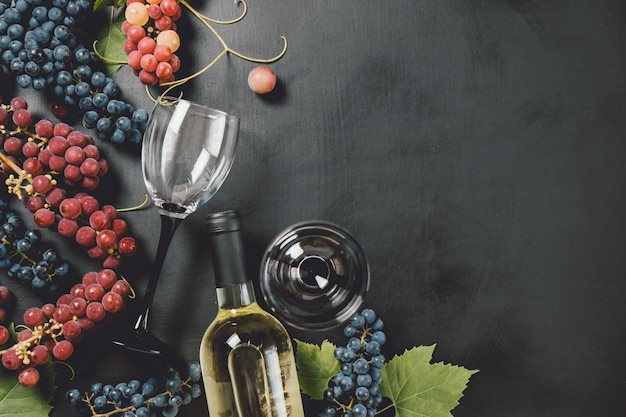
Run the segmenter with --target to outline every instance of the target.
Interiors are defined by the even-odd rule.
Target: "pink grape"
[[[266,66],[258,66],[251,70],[248,76],[248,85],[252,91],[258,94],[266,94],[270,92],[275,88],[277,81],[276,76],[273,70]]]
[[[7,343],[10,337],[10,334],[7,328],[3,326],[0,325],[0,345]]]
[[[29,387],[34,387],[39,381],[40,377],[40,373],[36,368],[32,367],[27,367],[21,371],[18,375],[18,381],[22,386]]]
[[[65,168],[63,172],[64,177],[67,184],[71,185],[75,184],[81,180],[83,176],[79,167],[75,165],[70,165],[68,164]]]
[[[75,237],[76,242],[80,245],[86,247],[90,247],[95,244],[96,236],[96,231],[92,227],[88,226],[81,226],[77,231]]]
[[[40,119],[35,125],[35,132],[39,137],[44,138],[48,138],[52,136],[53,135],[54,125],[50,120],[44,119]]]
[[[130,287],[128,283],[126,281],[122,280],[117,280],[111,289],[112,292],[116,292],[124,297],[128,296],[130,293]]]
[[[32,183],[33,188],[35,192],[43,194],[45,194],[51,189],[53,185],[51,179],[43,175],[38,175],[33,178]]]
[[[145,54],[152,54],[157,44],[155,40],[149,37],[145,37],[138,42],[137,46],[138,50],[142,55]]]
[[[55,357],[60,360],[65,360],[69,358],[73,353],[74,349],[73,345],[70,341],[66,340],[62,340],[57,342],[54,347],[52,352]]]
[[[28,157],[23,163],[22,168],[29,174],[36,176],[42,173],[43,171],[43,165],[39,160],[37,157]]]
[[[96,283],[87,286],[85,290],[85,297],[87,301],[100,301],[104,295],[105,294],[105,290],[100,284]]]
[[[91,247],[87,252],[88,255],[91,259],[100,260],[104,259],[107,255],[107,254],[106,250],[101,247],[96,245],[96,246]]]
[[[4,149],[8,154],[12,155],[16,155],[20,153],[21,152],[23,141],[18,138],[14,137],[10,137],[5,140],[3,145]]]
[[[173,28],[174,24],[173,19],[170,17],[164,15],[154,21],[154,24],[157,29],[161,31],[170,30]]]
[[[82,278],[81,280],[83,285],[85,285],[85,286],[90,284],[97,283],[97,277],[98,273],[94,271],[90,271],[92,272],[85,273]]]
[[[117,280],[117,275],[114,270],[108,269],[103,269],[97,273],[97,283],[101,285],[105,289],[110,289],[114,284]]]
[[[135,239],[131,237],[124,237],[119,240],[118,245],[118,249],[120,253],[121,254],[125,256],[129,256],[133,255],[136,251],[137,248]]]
[[[19,96],[11,99],[9,104],[11,108],[15,111],[21,109],[26,109],[28,108],[28,104],[25,98]]]
[[[57,227],[59,234],[65,237],[71,237],[75,235],[79,227],[78,223],[74,220],[65,218],[59,220]]]
[[[14,349],[7,350],[2,356],[2,363],[5,368],[9,370],[15,370],[22,364],[22,360],[18,357]]]
[[[68,148],[64,155],[66,161],[70,164],[78,166],[85,160],[86,156],[84,149],[82,147],[75,145]]]
[[[69,125],[65,123],[62,122],[60,123],[55,124],[53,132],[53,136],[60,136],[64,138],[66,138],[73,130],[73,128]]]
[[[66,138],[61,136],[54,136],[49,140],[47,148],[49,149],[56,155],[64,155],[66,151],[70,146],[70,145]]]
[[[54,212],[46,208],[41,208],[34,213],[34,221],[39,227],[46,228],[52,226],[55,220]]]
[[[79,298],[77,297],[72,300],[69,305],[70,311],[73,315],[79,316],[79,317],[84,315],[86,310],[87,305],[87,301],[83,298]]]
[[[72,319],[72,314],[67,304],[60,304],[62,305],[57,305],[57,306],[53,314],[53,318],[58,322],[60,323],[64,323]]]
[[[95,177],[100,171],[100,166],[96,160],[92,158],[86,158],[80,165],[80,171],[84,176],[89,177]]]
[[[87,144],[83,149],[87,158],[92,158],[98,160],[100,159],[100,152],[98,148],[98,147],[93,144]]]
[[[97,210],[90,215],[89,220],[90,225],[94,230],[99,231],[106,229],[111,225],[111,219],[104,210]]]
[[[0,304],[4,304],[8,302],[10,298],[10,292],[9,288],[3,285],[0,285]]]
[[[58,172],[62,172],[65,168],[67,166],[67,162],[63,156],[57,155],[51,155],[48,161],[48,165],[51,170]]]
[[[48,203],[53,206],[57,206],[65,199],[66,195],[66,191],[61,188],[55,187],[48,192],[45,198]]]
[[[86,312],[86,316],[90,319],[96,322],[101,321],[106,316],[106,312],[104,308],[100,302],[94,301],[95,302],[90,302],[87,306]]]
[[[39,155],[40,149],[36,142],[30,141],[24,144],[22,148],[22,153],[27,157],[35,157]]]
[[[133,25],[128,28],[126,35],[128,39],[129,40],[136,44],[144,38],[146,37],[146,33],[143,27],[141,26]]]
[[[43,149],[39,152],[38,157],[39,159],[43,164],[48,165],[49,165],[50,158],[55,155],[48,149]]]
[[[21,109],[15,110],[12,117],[13,122],[19,127],[25,128],[32,124],[33,118],[31,112],[26,109],[22,108]]]
[[[81,215],[82,209],[81,204],[79,200],[75,198],[66,198],[60,203],[59,207],[59,211],[62,216],[68,219],[75,219]]]
[[[24,324],[30,327],[34,327],[43,323],[45,316],[41,308],[37,307],[31,307],[24,312],[23,317]]]
[[[124,300],[122,296],[118,293],[110,291],[104,295],[101,302],[105,310],[110,313],[116,313],[120,311],[124,306]]]
[[[143,55],[141,59],[140,64],[142,69],[148,72],[154,72],[157,68],[157,64],[158,66],[159,62],[152,53],[148,53],[144,55]]]
[[[82,208],[82,212],[86,215],[90,215],[94,212],[99,209],[99,203],[95,197],[91,196],[86,196],[84,197],[79,199]]]
[[[74,130],[68,134],[67,139],[68,143],[72,146],[77,146],[81,148],[83,148],[87,145],[88,141],[87,137],[88,136],[77,130]]]
[[[34,365],[39,365],[45,363],[49,359],[50,355],[49,349],[43,345],[36,345],[31,351],[31,360]]]
[[[62,328],[62,332],[64,337],[71,342],[75,342],[79,341],[82,335],[82,329],[80,325],[74,320],[70,320],[65,322]]]
[[[100,247],[106,250],[111,249],[115,247],[117,243],[117,235],[110,229],[100,231],[97,235],[96,240],[96,244]]]

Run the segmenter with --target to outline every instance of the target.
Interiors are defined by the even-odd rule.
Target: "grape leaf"
[[[122,33],[121,26],[125,18],[123,13],[116,20],[109,22],[98,36],[94,47],[95,51],[101,58],[105,64],[107,75],[111,75],[125,65],[127,61],[127,57],[124,48],[125,35]]]
[[[4,370],[0,373],[0,416],[31,417],[44,417],[48,416],[52,408],[50,404],[53,396],[54,387],[51,382],[53,377],[52,363],[49,359],[47,363],[38,367],[41,374],[41,378],[36,387],[25,387],[18,383],[17,373]]]
[[[401,355],[394,356],[382,369],[382,380],[380,384],[381,394],[391,400],[395,409],[395,417],[452,417],[450,411],[458,405],[471,375],[479,371],[439,362],[431,365],[432,355],[436,345],[415,347],[406,351]]]
[[[296,340],[297,347],[296,354],[296,359],[299,381],[302,392],[308,395],[313,399],[320,400],[324,398],[324,392],[328,387],[328,382],[340,369],[340,363],[334,358],[335,345],[326,340],[320,346]]]
[[[95,0],[93,8],[93,12],[110,6],[117,8],[124,6],[126,4],[125,0]]]

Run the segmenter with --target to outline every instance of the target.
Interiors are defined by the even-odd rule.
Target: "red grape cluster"
[[[19,96],[11,100],[9,105],[0,105],[0,144],[4,152],[0,152],[1,167],[4,172],[10,174],[5,182],[10,193],[16,195],[33,214],[35,223],[41,228],[55,228],[62,236],[74,238],[79,245],[85,247],[91,259],[103,260],[103,268],[117,269],[121,263],[121,257],[133,255],[136,250],[136,240],[128,235],[128,224],[118,216],[117,210],[109,205],[101,206],[97,199],[83,190],[94,190],[99,185],[99,178],[108,172],[108,165],[91,137],[63,123],[55,124],[45,118],[34,123],[26,101]],[[34,132],[28,130],[34,124]]]
[[[164,84],[175,80],[174,74],[180,67],[180,59],[175,53],[180,46],[180,38],[177,32],[176,22],[181,16],[182,10],[177,0],[126,0],[127,6],[125,12],[125,20],[122,24],[121,30],[126,37],[124,44],[124,50],[127,55],[128,64],[133,70],[143,84],[149,85]]]
[[[40,307],[32,307],[26,310],[23,317],[25,328],[18,333],[16,342],[11,346],[0,351],[4,368],[19,372],[18,379],[23,386],[35,386],[39,380],[39,372],[36,367],[46,362],[51,356],[59,360],[66,360],[74,353],[74,344],[81,341],[85,334],[95,329],[107,316],[117,313],[124,307],[126,299],[131,292],[129,284],[110,269],[104,269],[98,272],[89,272],[82,277],[82,282],[73,286],[69,292],[60,296],[55,304],[47,303]],[[6,327],[0,326],[0,344],[6,344],[9,340],[9,332]]]

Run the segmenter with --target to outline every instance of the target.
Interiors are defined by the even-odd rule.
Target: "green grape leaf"
[[[125,16],[121,13],[117,20],[109,22],[98,36],[94,46],[95,53],[100,56],[105,65],[107,74],[111,75],[117,71],[127,63],[127,57],[124,48],[125,35],[122,33],[121,26]]]
[[[93,11],[97,11],[106,7],[112,6],[113,7],[118,8],[123,6],[127,3],[126,2],[125,0],[95,0],[93,8]]]
[[[47,417],[52,408],[51,403],[56,386],[54,382],[56,374],[52,360],[48,360],[47,362],[36,367],[40,374],[40,380],[35,387],[25,387],[19,384],[17,373],[0,367],[0,416],[10,415],[20,417]],[[13,322],[8,327],[10,338],[5,345],[1,345],[3,350],[11,347],[17,340],[17,332]]]
[[[334,358],[335,345],[326,340],[322,342],[321,346],[296,340],[296,359],[299,381],[302,392],[308,395],[313,399],[320,400],[324,398],[324,392],[328,387],[328,382],[341,368],[340,363]]]
[[[463,367],[441,363],[430,364],[435,345],[415,347],[406,351],[401,355],[396,355],[382,367],[382,380],[380,384],[381,395],[390,399],[395,409],[395,417],[452,417],[450,411],[458,405],[471,375],[479,371],[469,370]]]
[[[38,366],[41,376],[40,380],[36,387],[25,387],[20,384],[16,373],[4,370],[0,372],[0,416],[8,415],[18,417],[47,417],[52,409],[51,403],[55,387],[52,382],[53,378],[53,366],[50,360],[46,364]]]

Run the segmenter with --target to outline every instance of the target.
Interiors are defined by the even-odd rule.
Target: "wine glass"
[[[360,308],[369,286],[370,274],[368,262],[361,247],[352,234],[338,225],[327,221],[306,221],[289,226],[277,235],[268,246],[261,261],[260,286],[265,302],[275,315],[288,325],[301,330],[325,331],[344,323]]]
[[[209,108],[187,100],[169,97],[161,97],[154,107],[143,138],[141,158],[144,181],[154,203],[158,208],[161,221],[161,228],[157,250],[148,284],[146,289],[140,314],[130,332],[114,340],[114,344],[136,352],[154,355],[169,354],[174,351],[151,334],[149,322],[149,317],[156,288],[170,243],[178,226],[190,214],[213,197],[223,183],[229,172],[233,162],[238,137],[239,119],[222,111]]]

